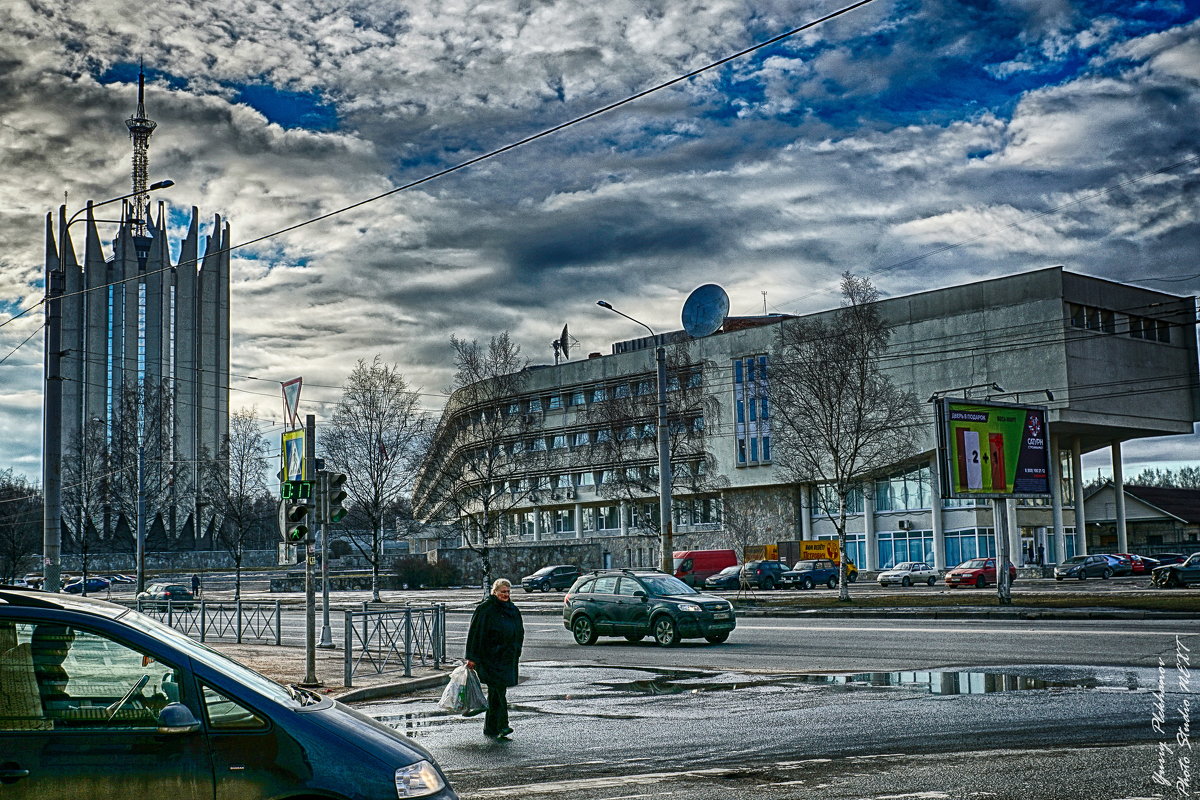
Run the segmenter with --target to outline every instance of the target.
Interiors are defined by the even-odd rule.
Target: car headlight
[[[445,787],[444,781],[439,773],[429,761],[423,760],[411,765],[399,768],[395,772],[395,782],[398,798],[412,798],[425,797],[440,791]]]
[[[680,611],[689,612],[701,612],[701,606],[694,604],[686,603],[678,606]]]

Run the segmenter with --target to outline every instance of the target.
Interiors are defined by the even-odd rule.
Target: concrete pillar
[[[1086,517],[1084,503],[1081,456],[1082,456],[1080,436],[1074,436],[1072,442],[1072,471],[1076,536],[1076,555],[1087,555]]]
[[[618,505],[618,512],[620,536],[625,537],[629,536],[629,507],[627,501],[620,501]]]
[[[1024,560],[1022,555],[1020,527],[1018,520],[1018,507],[1016,499],[1006,499],[1006,515],[1007,533],[1009,545],[1008,550],[1012,562],[1018,566],[1022,565]]]
[[[864,493],[864,510],[863,514],[865,538],[865,564],[863,569],[870,571],[879,569],[878,562],[876,535],[876,526],[874,506],[874,491]]]
[[[533,536],[535,542],[541,541],[543,537],[542,522],[542,516],[540,507],[535,506],[532,511],[534,524]]]
[[[97,230],[94,216],[89,206],[87,214],[83,282],[86,293],[83,298],[84,311],[83,352],[84,365],[83,374],[84,378],[82,419],[108,419],[109,415],[107,410],[109,333],[108,290],[103,288],[107,280],[108,268]],[[72,442],[66,442],[68,448]]]
[[[84,344],[84,314],[83,273],[75,258],[73,245],[67,233],[63,232],[63,250],[59,262],[64,273],[64,297],[59,301],[61,312],[61,350],[65,353],[60,363],[60,373],[63,377],[61,442],[63,450],[68,453],[81,438],[82,430],[85,357]],[[60,224],[65,225],[67,219],[61,219]]]
[[[934,554],[933,565],[934,569],[940,571],[946,568],[944,533],[944,526],[938,455],[936,450],[930,459],[930,468],[931,484],[930,488],[931,506],[930,516],[934,542],[933,549]]]
[[[1114,488],[1116,496],[1116,510],[1117,552],[1128,553],[1128,544],[1122,461],[1121,444],[1120,440],[1114,440],[1111,444],[1111,458]]]
[[[1063,510],[1063,501],[1061,467],[1061,454],[1058,435],[1050,435],[1050,471],[1052,510],[1054,544],[1052,560],[1047,553],[1047,561],[1053,563],[1062,562],[1066,558]]]
[[[804,540],[813,540],[812,509],[813,485],[807,483],[800,486],[800,510],[801,538]]]
[[[583,508],[581,504],[576,503],[573,509],[576,538],[580,539],[584,538],[583,529]]]

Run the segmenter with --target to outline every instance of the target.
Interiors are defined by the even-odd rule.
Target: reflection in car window
[[[661,575],[654,575],[643,578],[647,591],[654,595],[663,596],[694,594],[698,593],[695,589],[673,576]]]
[[[598,594],[611,594],[615,593],[616,585],[618,579],[617,576],[608,576],[598,578],[595,583],[595,587],[592,591]]]
[[[617,592],[618,595],[632,596],[637,591],[643,591],[641,584],[635,579],[628,577],[624,577],[620,580]]]
[[[584,581],[575,589],[575,593],[584,593],[591,592],[595,582],[592,578],[588,580]]]
[[[265,721],[257,715],[237,702],[228,698],[207,685],[202,685],[202,692],[206,712],[211,727],[220,730],[260,730],[266,727]]]

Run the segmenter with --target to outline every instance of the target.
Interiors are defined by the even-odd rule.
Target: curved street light
[[[44,500],[43,531],[43,586],[47,591],[56,592],[61,588],[61,454],[62,432],[61,317],[60,301],[64,290],[64,260],[69,227],[85,211],[137,196],[142,192],[132,192],[97,203],[90,203],[67,218],[65,203],[60,207],[58,249],[59,269],[51,269],[49,262],[45,271],[43,432],[42,481]],[[147,187],[150,191],[168,188],[174,185],[173,180],[162,180]]]
[[[669,574],[674,574],[673,550],[672,507],[671,489],[672,481],[669,447],[669,432],[667,423],[666,374],[666,350],[654,331],[646,324],[616,309],[606,301],[600,299],[596,304],[611,311],[644,327],[656,341],[656,350],[658,409],[657,430],[660,512],[660,526],[661,548],[660,569]]]

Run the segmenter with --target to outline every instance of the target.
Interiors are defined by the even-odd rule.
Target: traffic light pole
[[[334,649],[331,630],[329,611],[328,558],[328,537],[330,526],[330,513],[328,472],[322,471],[317,476],[319,497],[317,506],[321,553],[322,615],[322,623],[321,638],[316,646],[325,649]]]
[[[316,673],[315,632],[315,602],[314,549],[312,537],[305,537],[303,545],[305,565],[305,583],[306,605],[305,638],[306,673],[303,686],[320,686]],[[310,414],[306,416],[305,449],[305,478],[309,478],[308,471],[316,469],[315,442],[315,416]]]

